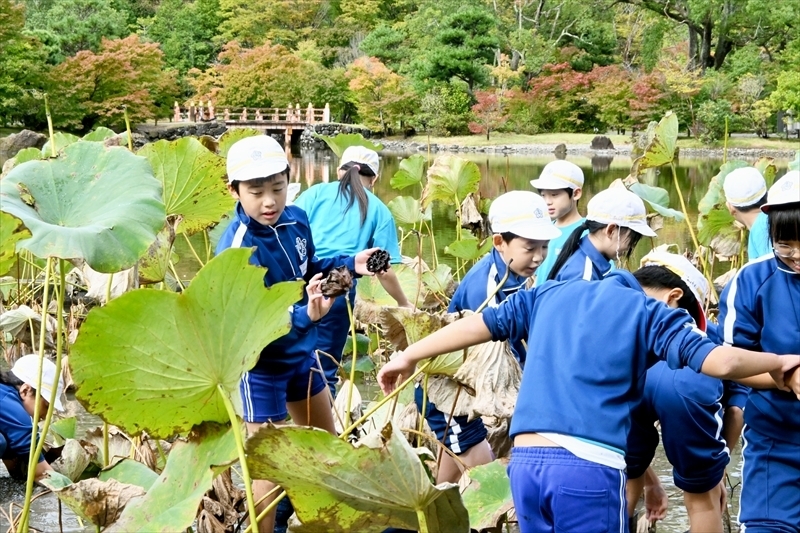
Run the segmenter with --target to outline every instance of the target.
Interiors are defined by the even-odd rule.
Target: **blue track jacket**
[[[250,260],[252,264],[268,268],[263,281],[267,287],[280,282],[302,279],[307,281],[318,272],[325,274],[332,269],[344,265],[355,275],[354,257],[345,256],[323,259],[315,258],[315,249],[307,216],[303,210],[295,206],[287,206],[274,226],[266,226],[250,219],[244,212],[241,205],[237,202],[236,215],[220,239],[216,249],[217,255],[227,248],[256,247]],[[291,329],[288,334],[274,341],[262,350],[256,369],[284,371],[286,367],[298,364],[310,355],[316,347],[316,330],[307,313],[307,296],[304,290],[302,300],[291,309]]]
[[[612,269],[612,264],[594,246],[587,236],[582,237],[578,248],[562,267],[556,276],[555,281],[561,281],[579,279],[590,281],[603,279]]]
[[[602,281],[590,282],[579,281],[553,282],[511,296],[497,308],[483,311],[483,320],[495,340],[527,338],[528,352],[519,395],[510,430],[511,438],[520,433],[553,432],[589,440],[625,451],[630,427],[630,411],[642,397],[646,370],[661,358],[672,368],[687,366],[699,372],[706,356],[717,346],[697,329],[689,313],[682,309],[672,309],[662,302],[648,297],[631,273],[619,270],[611,273]],[[555,321],[551,318],[563,314],[565,309],[571,309],[570,320]]]
[[[460,283],[451,300],[448,312],[453,313],[467,310],[476,311],[486,299],[489,293],[493,292],[505,274],[506,266],[501,254],[494,248],[471,268]],[[487,306],[493,308],[498,306],[511,295],[523,289],[528,279],[510,271],[508,278],[504,284]],[[510,344],[513,354],[522,365],[525,360],[525,351],[521,340]]]
[[[800,354],[800,276],[792,272],[777,257],[767,255],[752,261],[743,266],[734,279],[720,295],[720,321],[724,344],[755,351],[771,352],[778,354]],[[793,394],[776,390],[762,390],[752,389],[745,408],[745,421],[748,426],[763,434],[800,445],[800,403]]]

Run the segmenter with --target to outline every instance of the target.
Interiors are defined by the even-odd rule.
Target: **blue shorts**
[[[7,446],[7,442],[3,434],[1,432],[0,434],[0,458],[2,458],[5,453]]]
[[[514,447],[508,469],[512,494],[521,533],[607,533],[611,532],[628,533],[628,522],[625,495],[626,475],[622,471],[579,458],[564,448],[552,447]]]
[[[464,453],[487,438],[488,432],[481,418],[477,417],[469,421],[467,415],[450,417],[450,413],[445,413],[441,411],[428,399],[424,416],[439,442],[444,441],[445,446],[457,455]],[[422,387],[417,384],[415,391],[415,400],[418,410],[422,411],[423,395]]]
[[[800,533],[800,448],[797,444],[771,438],[746,425],[743,434],[745,443],[743,449],[743,477],[739,521],[745,526],[747,533]]]
[[[317,343],[316,348],[334,357],[339,364],[342,360],[342,353],[350,331],[350,321],[347,310],[346,302],[344,297],[337,297],[328,313],[317,323]],[[328,385],[334,398],[338,381],[338,366],[326,355],[320,354],[320,359]],[[354,305],[355,297],[355,279],[354,284],[348,296],[352,305]]]
[[[629,478],[634,479],[642,476],[654,457],[660,436],[654,424],[658,419],[661,425],[661,434],[667,458],[673,467],[673,476],[676,487],[690,493],[703,493],[712,489],[720,482],[730,458],[727,446],[722,436],[722,407],[720,400],[723,394],[723,385],[721,380],[697,373],[688,368],[672,371],[663,360],[647,370],[643,399],[631,413],[632,424],[627,442],[626,465]]]
[[[251,423],[278,422],[286,419],[288,415],[286,404],[307,399],[321,392],[326,386],[325,381],[318,370],[316,357],[310,355],[302,366],[290,367],[281,367],[281,371],[269,372],[262,369],[255,369],[244,374],[240,383],[240,390],[242,398],[244,420]]]

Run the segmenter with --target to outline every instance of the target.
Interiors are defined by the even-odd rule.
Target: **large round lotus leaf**
[[[72,134],[60,132],[56,132],[53,136],[53,140],[55,145],[55,149],[56,153],[81,139],[77,136]],[[50,139],[43,146],[41,150],[42,155],[46,158],[52,156],[52,144]]]
[[[426,162],[426,158],[418,153],[400,161],[399,168],[392,178],[390,184],[394,189],[401,190],[410,186],[420,184],[424,176],[424,167]]]
[[[492,242],[489,238],[481,242],[471,236],[453,242],[446,246],[444,251],[448,254],[467,261],[475,261],[479,259],[491,250],[492,246]]]
[[[417,452],[388,423],[381,432],[368,435],[354,446],[324,431],[313,428],[268,426],[260,428],[246,443],[248,463],[252,478],[270,480],[279,484],[286,490],[303,526],[292,531],[361,532],[380,532],[389,526],[433,533],[465,533],[469,531],[468,514],[461,501],[457,485],[445,483],[434,486]],[[427,527],[420,529],[419,517],[424,517]]]
[[[673,161],[675,154],[675,149],[677,144],[678,130],[679,125],[677,116],[670,111],[660,121],[648,143],[643,155],[634,162],[631,174],[635,176],[641,175],[646,169],[657,168]]]
[[[412,226],[422,222],[431,220],[431,206],[429,205],[427,209],[423,210],[419,201],[411,197],[403,196],[398,196],[391,200],[387,205],[396,223],[404,225]]]
[[[113,300],[105,307],[92,309],[72,349],[70,365],[78,399],[91,412],[135,436],[145,431],[152,437],[164,438],[187,431],[204,421],[229,421],[218,384],[240,409],[239,381],[243,373],[254,366],[263,347],[289,331],[289,307],[300,299],[303,282],[278,283],[267,290],[264,286],[264,269],[248,265],[251,249],[229,249],[212,260],[200,271],[186,290],[182,294],[146,289],[133,291]]]
[[[682,212],[672,209],[668,207],[669,201],[669,197],[668,192],[664,189],[659,187],[655,187],[641,183],[634,183],[629,189],[643,200],[647,202],[653,210],[665,217],[676,219],[678,221],[683,221],[685,217]]]
[[[481,178],[480,170],[475,163],[454,155],[443,155],[436,158],[433,164],[428,170],[428,181],[422,194],[422,206],[428,206],[431,201],[438,200],[450,205],[459,206],[467,196],[478,191]]]
[[[211,489],[213,478],[230,465],[237,457],[235,439],[230,427],[207,423],[195,428],[189,436],[188,441],[178,441],[170,451],[164,471],[148,488],[146,496],[130,503],[117,521],[107,532],[144,533],[171,533],[185,531],[193,522],[204,493]]]
[[[0,276],[5,275],[14,265],[16,261],[16,242],[30,237],[30,233],[22,224],[20,220],[4,212],[0,212]]]
[[[507,473],[507,465],[502,460],[496,460],[488,464],[478,466],[467,470],[470,481],[462,495],[464,504],[469,512],[471,528],[479,530],[500,528],[500,522],[513,507],[513,502],[510,483]]]
[[[163,199],[168,217],[181,216],[182,220],[176,229],[178,233],[182,232],[192,234],[220,221],[221,217],[232,209],[234,199],[229,195],[223,179],[226,173],[224,159],[211,152],[196,139],[189,136],[175,141],[163,140],[144,146],[137,154],[143,156],[150,162],[157,178],[163,183]]]
[[[14,168],[0,183],[0,209],[19,218],[32,233],[32,238],[18,242],[18,246],[29,250],[40,258],[84,259],[95,271],[113,273],[133,266],[154,240],[165,221],[164,207],[161,201],[161,188],[146,160],[118,147],[107,148],[96,142],[78,142],[65,147],[63,155],[56,159],[28,162]]]
[[[98,142],[102,142],[116,135],[114,131],[106,127],[100,126],[91,132],[85,135],[81,140],[87,141]]]

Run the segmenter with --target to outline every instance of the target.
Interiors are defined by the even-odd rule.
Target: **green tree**
[[[321,0],[252,0],[248,2],[237,0],[220,0],[220,8],[222,21],[217,39],[218,44],[236,40],[248,47],[258,46],[268,41],[293,47],[300,41],[308,39],[325,19],[321,16],[329,6],[327,1]]]
[[[412,115],[416,109],[415,96],[412,89],[400,75],[391,71],[376,58],[363,57],[358,59],[351,65],[346,74],[349,80],[349,88],[352,94],[352,100],[357,106],[359,118],[370,128],[379,129],[386,134],[391,127],[403,125]]]
[[[795,116],[800,116],[800,72],[796,71],[784,71],[777,77],[777,88],[771,95],[770,99],[775,109],[782,110],[792,110]]]
[[[377,58],[391,69],[396,70],[411,56],[412,52],[408,45],[406,35],[401,31],[384,24],[379,26],[369,33],[360,44],[360,48],[366,55]]]
[[[449,81],[455,77],[465,82],[471,91],[479,84],[484,83],[487,77],[486,65],[491,63],[499,43],[495,35],[496,21],[490,12],[478,7],[467,7],[445,18],[442,22],[441,27],[433,40],[433,45],[425,56],[426,68],[422,75],[434,80]]]
[[[103,38],[113,39],[127,35],[126,16],[104,0],[53,0],[48,10],[30,15],[28,25],[47,47],[50,55],[49,62],[56,64],[82,50],[98,51]]]
[[[419,110],[415,115],[415,120],[421,125],[423,129],[435,135],[456,135],[464,133],[468,130],[468,125],[471,118],[471,112],[470,108],[472,100],[463,83],[450,83],[448,84],[438,84],[427,91],[421,99]]]
[[[212,62],[220,49],[212,42],[220,23],[219,12],[219,0],[196,0],[188,4],[181,0],[163,0],[156,11],[145,31],[147,37],[161,44],[167,65],[184,73],[193,68],[201,68]]]

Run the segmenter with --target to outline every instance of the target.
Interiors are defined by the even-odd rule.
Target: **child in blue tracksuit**
[[[765,180],[759,170],[753,167],[743,167],[732,171],[725,178],[723,184],[727,207],[732,216],[749,230],[747,251],[748,261],[772,253],[768,231],[767,216],[760,208],[767,202],[767,189]]]
[[[561,235],[550,241],[547,256],[537,270],[535,286],[542,285],[548,278],[550,272],[566,241],[575,229],[585,222],[578,210],[578,203],[582,195],[582,189],[584,182],[584,174],[580,167],[565,160],[555,160],[546,165],[537,179],[530,181],[531,185],[535,188],[545,201],[548,208],[548,214],[555,226],[561,231]]]
[[[680,286],[680,278],[661,266],[648,266],[635,274],[617,270],[598,282],[572,281],[546,284],[511,296],[499,306],[458,321],[408,347],[380,370],[378,378],[384,393],[393,389],[399,380],[409,377],[420,360],[492,340],[527,339],[528,351],[520,391],[510,430],[514,443],[509,473],[516,513],[522,533],[562,531],[598,532],[627,531],[625,500],[625,448],[630,425],[629,410],[641,399],[646,369],[659,360],[666,360],[671,369],[685,366],[719,378],[737,378],[771,372],[780,381],[785,372],[800,365],[800,356],[780,356],[717,346],[698,330],[688,310],[671,308],[678,304],[669,295]],[[661,269],[674,280],[667,288],[647,286],[642,270]],[[570,321],[552,321],[567,308],[572,309]]]
[[[17,360],[9,372],[0,372],[0,457],[12,477],[22,479],[26,477],[33,425],[32,420],[35,411],[36,384],[38,380],[39,355],[30,354],[24,356]],[[55,381],[56,367],[51,361],[44,359],[42,369],[40,419],[44,419],[49,405],[48,401],[52,392],[52,385]],[[41,454],[35,470],[35,480],[39,480],[52,468]],[[59,411],[64,410],[61,398],[63,394],[63,380],[59,379],[58,388],[54,407]]]
[[[379,175],[379,157],[376,152],[361,146],[350,146],[344,152],[339,163],[339,182],[318,184],[311,187],[297,198],[295,205],[306,211],[315,240],[317,256],[323,258],[352,255],[363,249],[377,247],[385,250],[391,255],[390,264],[399,264],[402,259],[397,236],[396,224],[390,211],[371,191]],[[335,395],[338,378],[337,371],[350,327],[350,323],[345,298],[340,298],[335,301],[329,312],[320,322],[318,329],[317,349],[335,358],[335,362],[324,354],[320,358],[331,393]],[[411,306],[399,283],[392,268],[377,275],[384,289],[396,300],[398,306],[407,307]],[[355,282],[348,297],[354,305],[356,286]]]
[[[781,354],[800,353],[800,172],[792,171],[782,177],[769,189],[767,202],[761,209],[767,213],[774,253],[749,261],[721,294],[719,320],[725,345]],[[743,457],[743,481],[739,519],[749,533],[783,532],[796,533],[800,530],[800,402],[795,395],[772,388],[768,380],[755,380],[744,411],[745,423]],[[800,396],[800,369],[790,376],[794,392]]]
[[[643,400],[631,412],[632,423],[627,442],[626,464],[629,480],[627,484],[628,515],[632,516],[642,488],[662,496],[646,498],[647,515],[650,522],[666,517],[666,496],[655,473],[649,468],[659,441],[659,433],[654,424],[659,420],[665,452],[672,466],[675,485],[684,491],[684,499],[692,531],[722,532],[722,513],[725,505],[723,476],[730,457],[729,452],[735,445],[741,430],[740,419],[742,406],[747,394],[746,387],[694,372],[690,368],[671,369],[662,360],[647,370]],[[662,265],[680,278],[684,286],[674,293],[679,307],[688,308],[699,329],[709,332],[709,338],[719,343],[706,324],[703,306],[708,294],[708,284],[702,274],[683,256],[654,250],[642,259],[641,266]],[[643,272],[662,273],[660,269],[647,269]],[[651,285],[660,280],[649,280]]]
[[[325,380],[319,373],[315,352],[317,323],[328,312],[334,300],[323,297],[320,286],[323,273],[343,265],[356,274],[367,275],[366,262],[375,249],[364,251],[353,257],[317,259],[307,216],[301,208],[286,205],[289,171],[288,161],[282,147],[270,136],[256,136],[240,140],[231,147],[227,155],[228,189],[237,201],[236,214],[217,245],[217,254],[228,248],[254,247],[251,263],[267,268],[264,280],[267,287],[280,282],[301,279],[308,283],[302,301],[291,308],[291,331],[264,348],[256,365],[243,376],[240,386],[245,420],[250,433],[266,422],[280,423],[290,415],[297,425],[311,425],[335,432]],[[255,498],[259,499],[275,486],[269,482],[260,480],[253,483]],[[272,532],[274,511],[259,524],[259,532]],[[261,506],[269,504],[269,498]]]
[[[512,294],[524,289],[526,284],[547,254],[549,240],[559,235],[559,230],[552,225],[547,214],[547,205],[541,197],[530,191],[512,191],[496,198],[491,205],[488,218],[493,232],[493,249],[471,268],[458,287],[451,300],[448,311],[452,313],[469,310],[477,311],[497,288],[508,268],[508,278],[486,305],[491,308],[496,308]],[[487,439],[487,431],[480,417],[469,421],[467,416],[450,416],[428,401],[425,413],[426,420],[440,442],[444,443],[466,466],[471,467],[491,462],[493,456]],[[457,482],[462,472],[456,462],[446,454],[442,454],[436,482]],[[511,344],[511,349],[518,361],[524,365],[526,351],[520,340]],[[416,404],[422,410],[423,396],[422,387],[416,388]]]
[[[646,211],[643,201],[635,194],[622,187],[613,187],[596,194],[587,204],[587,216],[583,224],[579,225],[568,238],[549,274],[548,279],[561,281],[575,279],[600,280],[612,270],[611,260],[629,256],[642,236],[655,237],[656,233],[647,224]],[[582,236],[586,230],[588,235]]]

